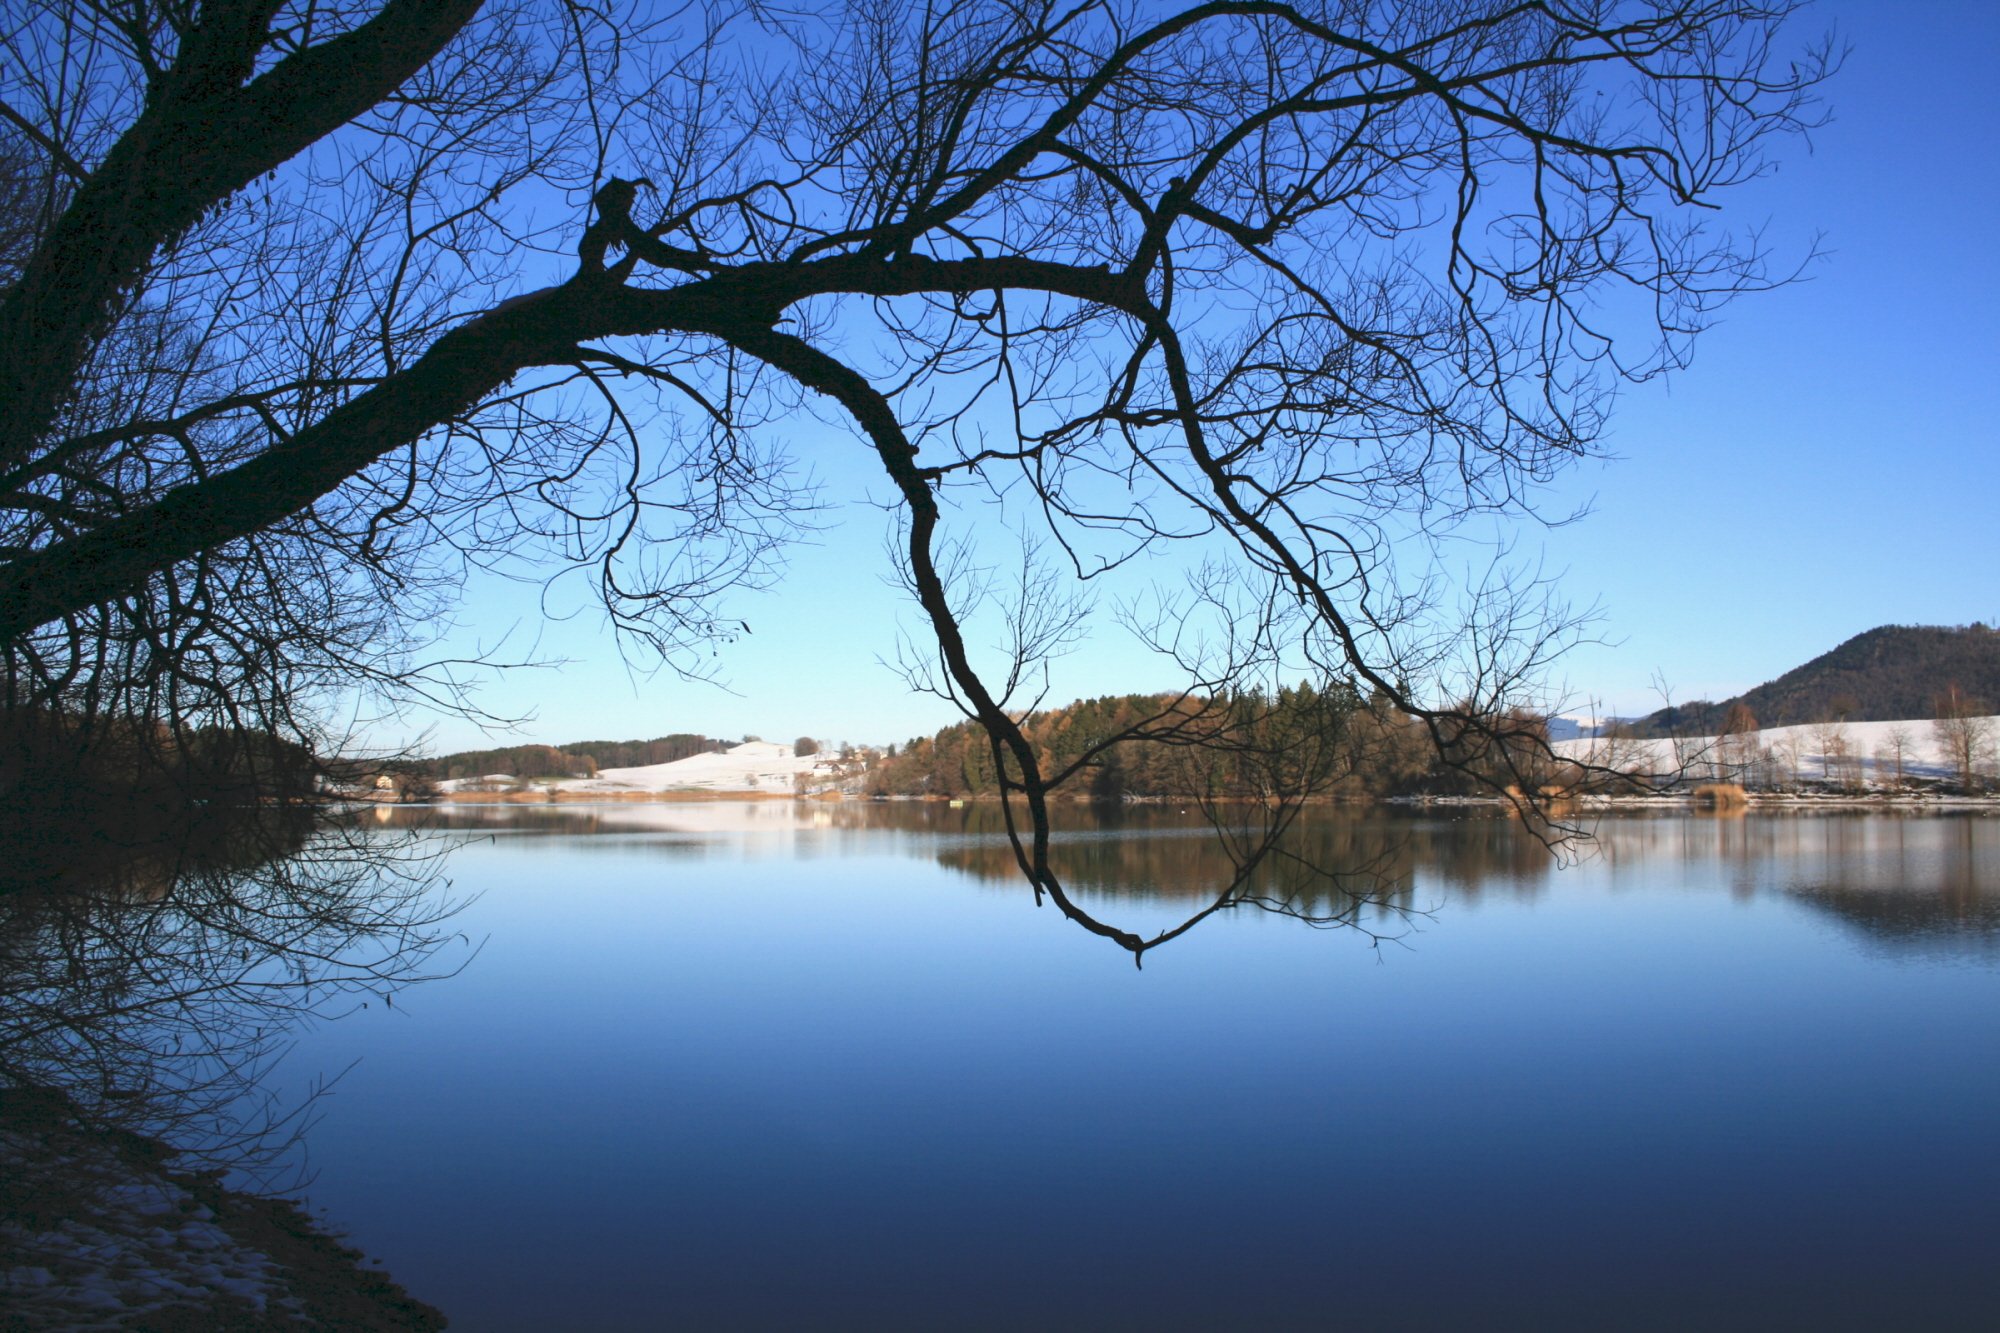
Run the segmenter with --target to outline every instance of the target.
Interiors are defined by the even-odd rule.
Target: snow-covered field
[[[1629,740],[1582,738],[1555,742],[1553,748],[1560,754],[1583,762],[1662,773],[1676,769],[1675,747],[1678,743],[1691,774],[1703,779],[1714,773],[1716,760],[1733,769],[1752,757],[1769,757],[1780,775],[1819,779],[1837,775],[1842,766],[1859,762],[1864,781],[1893,781],[1897,771],[1895,750],[1900,739],[1905,777],[1957,779],[1956,765],[1947,758],[1930,719],[1915,720],[1796,725],[1770,728],[1717,742],[1717,738]],[[1983,719],[1989,737],[2000,738],[2000,716]],[[1994,761],[1990,746],[1981,768],[1989,768]]]
[[[1740,776],[1743,763],[1760,760],[1771,765],[1769,777],[1838,778],[1858,762],[1863,780],[1873,782],[1892,780],[1897,772],[1896,745],[1900,736],[1903,775],[1916,778],[1956,779],[1956,766],[1946,758],[1930,719],[1900,722],[1851,722],[1831,728],[1816,724],[1772,728],[1718,742],[1714,738],[1673,740],[1616,740],[1590,737],[1556,741],[1553,748],[1563,756],[1625,770],[1668,774],[1684,764],[1693,778]],[[534,785],[586,796],[594,794],[690,792],[792,794],[798,773],[831,781],[836,763],[831,755],[796,756],[791,746],[759,741],[660,765],[602,770],[595,779],[536,780]],[[1990,737],[2000,738],[2000,716],[1985,719]],[[476,784],[458,781],[439,784],[443,791],[456,791]],[[1981,767],[1990,770],[1996,758],[1989,750]]]
[[[566,792],[597,793],[691,791],[793,793],[795,774],[817,772],[821,777],[832,778],[834,757],[824,754],[797,756],[789,745],[757,741],[742,744],[720,753],[706,753],[665,764],[601,770],[595,779],[536,780],[536,786],[554,786]],[[439,784],[444,791],[455,791],[472,784],[456,781]]]

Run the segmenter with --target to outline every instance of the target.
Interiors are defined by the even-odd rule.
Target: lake
[[[1847,815],[1604,818],[1586,855],[1562,866],[1510,821],[1473,811],[1310,815],[1304,844],[1358,873],[1291,901],[1308,919],[1246,907],[1214,916],[1134,965],[1127,952],[1036,905],[1001,842],[994,807],[770,803],[701,806],[453,807],[438,810],[467,945],[447,960],[458,973],[306,1029],[268,1084],[290,1090],[345,1069],[309,1135],[313,1205],[460,1328],[1994,1326],[2000,1291],[2000,819]],[[1065,813],[1058,863],[1091,912],[1148,935],[1183,920],[1228,870],[1193,816],[1152,808]]]

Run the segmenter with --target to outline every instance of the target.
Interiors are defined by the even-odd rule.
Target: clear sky
[[[1614,459],[1576,471],[1551,495],[1551,511],[1591,501],[1590,516],[1561,529],[1517,528],[1521,551],[1541,554],[1573,604],[1600,606],[1599,642],[1575,648],[1561,671],[1571,695],[1628,714],[1659,706],[1650,682],[1663,676],[1679,699],[1721,697],[1754,686],[1879,623],[2000,623],[2000,184],[1993,104],[2000,67],[2000,4],[1989,0],[1827,0],[1805,16],[1799,32],[1835,27],[1853,50],[1826,95],[1834,118],[1771,179],[1737,195],[1732,222],[1768,222],[1772,243],[1796,253],[1820,232],[1827,255],[1805,283],[1733,305],[1674,380],[1627,391],[1606,440]],[[579,591],[483,582],[471,588],[453,650],[511,635],[511,656],[532,645],[565,665],[492,677],[478,698],[492,713],[529,718],[513,732],[484,736],[464,721],[436,720],[425,743],[440,751],[491,743],[646,737],[671,732],[896,742],[956,719],[948,704],[911,693],[890,667],[899,630],[921,640],[923,625],[888,582],[879,484],[860,468],[859,446],[808,423],[791,447],[830,487],[822,537],[794,550],[781,583],[728,604],[752,629],[713,660],[728,690],[630,666]],[[1052,700],[1172,685],[1166,674],[1101,615],[1091,642],[1058,665]],[[575,614],[551,621],[543,603]]]

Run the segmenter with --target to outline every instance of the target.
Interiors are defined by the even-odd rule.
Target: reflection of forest
[[[171,827],[132,827],[86,839],[61,876],[0,882],[0,1093],[41,1098],[82,1129],[154,1136],[197,1159],[243,1169],[284,1158],[298,1121],[262,1084],[291,1027],[331,1006],[387,995],[420,978],[443,939],[444,908],[432,894],[437,858],[421,841],[319,823],[303,806],[211,807],[193,822]]]
[[[1787,892],[1898,951],[2000,953],[2000,886],[1995,877],[2000,864],[2000,826],[1990,819],[1963,817],[1947,819],[1887,821],[1884,828],[1870,831],[1838,826],[1827,831],[1831,852],[1813,860],[1796,860]]]
[[[1493,816],[1461,819],[1403,818],[1308,809],[1278,844],[1281,855],[1267,859],[1253,874],[1248,887],[1253,895],[1285,901],[1312,915],[1335,915],[1356,894],[1402,908],[1424,906],[1415,901],[1420,884],[1449,886],[1454,893],[1471,894],[1502,887],[1508,892],[1532,892],[1554,867],[1549,851],[1514,822]],[[1095,898],[1194,901],[1212,898],[1236,871],[1226,840],[1199,817],[1138,806],[1090,822],[1089,812],[1069,812],[1068,827],[1058,827],[1052,855],[1056,870],[1073,890]],[[939,864],[989,880],[1019,879],[1020,873],[1000,826],[998,807],[983,807],[964,823],[969,840],[937,851]],[[1244,811],[1241,830],[1255,836],[1254,812]]]
[[[1611,874],[1647,867],[1713,867],[1684,877],[1689,884],[1718,883],[1740,897],[1779,891],[1885,941],[1957,948],[2000,948],[2000,821],[1976,815],[1796,813],[1727,818],[1633,811],[1594,819],[1587,840],[1565,851]],[[1560,858],[1515,822],[1480,810],[1317,807],[1302,811],[1280,858],[1258,872],[1248,889],[1315,914],[1335,913],[1356,893],[1398,907],[1430,907],[1446,895],[1463,900],[1494,894],[1527,899],[1550,890]],[[996,885],[1022,883],[997,802],[776,802],[745,805],[450,806],[434,815],[418,808],[377,809],[367,817],[396,826],[429,822],[474,832],[554,835],[867,832],[894,836],[900,850]],[[1055,869],[1073,891],[1095,899],[1195,903],[1210,900],[1234,873],[1231,858],[1199,811],[1163,804],[1053,806]],[[1235,818],[1252,827],[1257,807],[1240,806]]]
[[[430,826],[476,834],[612,836],[848,832],[892,835],[902,850],[982,880],[1021,884],[1021,872],[1007,839],[1004,811],[997,801],[781,802],[758,803],[607,805],[384,807],[363,814],[366,821],[394,827]],[[1316,807],[1301,811],[1278,856],[1262,867],[1249,885],[1254,893],[1328,908],[1358,893],[1405,904],[1420,880],[1464,897],[1497,891],[1526,895],[1540,892],[1556,863],[1549,850],[1514,821],[1483,811],[1414,814],[1374,808]],[[1212,898],[1235,874],[1228,846],[1199,811],[1165,804],[1059,804],[1052,807],[1055,870],[1069,889],[1101,899],[1198,902]],[[1260,830],[1261,806],[1220,806],[1225,829],[1240,837]]]
[[[1773,890],[1834,918],[1891,948],[1924,952],[1986,952],[2000,949],[2000,821],[1978,813],[1904,814],[1886,812],[1865,815],[1792,813],[1750,818],[1623,818],[1607,820],[1597,828],[1599,848],[1616,865],[1663,859],[1687,865],[1712,864],[1739,898]]]
[[[69,801],[63,825],[7,831],[74,854],[15,858],[0,877],[0,1252],[7,1256],[7,1328],[439,1328],[444,1319],[322,1232],[299,1205],[254,1197],[241,1187],[295,1190],[305,1165],[302,1143],[322,1087],[315,1069],[276,1087],[275,1069],[297,1027],[319,1016],[380,1000],[425,977],[450,910],[431,892],[438,862],[424,840],[321,821],[303,804],[190,802],[185,820],[134,818],[144,803]]]

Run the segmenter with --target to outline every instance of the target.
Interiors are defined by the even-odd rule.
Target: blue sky
[[[1598,638],[1571,651],[1559,672],[1571,695],[1626,713],[1657,707],[1656,674],[1682,699],[1725,696],[1768,679],[1879,623],[2000,622],[2000,464],[1994,450],[2000,413],[2000,156],[1993,103],[2000,60],[2000,3],[1838,0],[1806,14],[1800,32],[1835,26],[1853,50],[1827,95],[1834,119],[1769,180],[1739,194],[1733,222],[1768,222],[1772,243],[1796,253],[1819,232],[1828,255],[1802,284],[1732,306],[1679,376],[1626,392],[1606,441],[1614,459],[1575,471],[1549,496],[1551,512],[1589,501],[1591,515],[1562,529],[1513,528],[1520,554],[1541,557],[1572,604],[1599,606]],[[886,518],[867,501],[879,491],[852,442],[805,424],[792,449],[827,481],[836,502],[817,543],[796,548],[777,588],[729,603],[753,631],[712,660],[729,689],[635,670],[581,597],[559,587],[548,601],[576,614],[551,622],[539,589],[487,581],[471,588],[453,649],[513,632],[508,648],[564,659],[561,667],[498,674],[478,696],[490,712],[529,719],[513,732],[484,736],[464,721],[409,719],[405,739],[427,725],[429,747],[650,736],[672,731],[898,742],[955,720],[947,704],[912,693],[889,667],[899,630],[921,636],[922,626],[884,579]],[[1101,615],[1090,643],[1057,665],[1053,699],[1171,686],[1171,678]]]
[[[1757,192],[1784,241],[1818,228],[1830,253],[1806,283],[1732,308],[1667,391],[1630,394],[1612,427],[1613,461],[1572,478],[1575,494],[1596,497],[1591,519],[1547,536],[1546,547],[1573,598],[1602,601],[1616,646],[1578,650],[1567,663],[1570,680],[1628,710],[1647,704],[1650,673],[1663,671],[1679,697],[1720,697],[1760,683],[1877,624],[2000,622],[2000,460],[1994,455],[2000,411],[2000,255],[1994,248],[2000,191],[1993,101],[2000,58],[2000,5],[1854,0],[1815,7],[1853,46],[1846,66],[1827,94],[1835,120]]]

